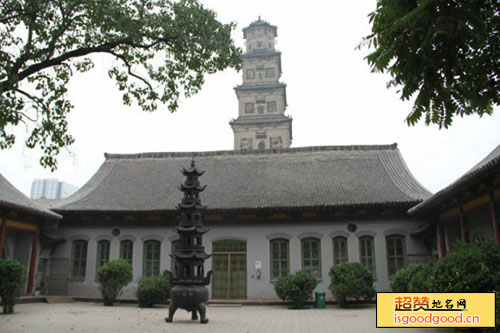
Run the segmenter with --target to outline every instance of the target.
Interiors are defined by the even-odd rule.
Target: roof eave
[[[207,208],[205,214],[238,212],[263,211],[270,211],[283,212],[290,211],[329,210],[359,210],[366,209],[370,210],[381,209],[399,208],[402,209],[411,207],[421,202],[423,200],[418,199],[414,200],[397,202],[385,202],[363,203],[347,204],[325,205],[303,206],[281,206],[259,207],[245,207],[223,208]],[[68,214],[111,215],[164,215],[169,216],[176,215],[180,212],[176,209],[141,210],[106,210],[88,209],[90,210],[78,209],[74,210],[70,209],[59,209],[54,210],[63,216]]]
[[[0,209],[7,211],[14,211],[23,214],[29,215],[40,218],[50,220],[58,220],[62,219],[62,216],[58,214],[51,211],[46,211],[35,208],[1,200],[0,201]]]
[[[408,213],[414,215],[425,215],[432,214],[443,203],[449,200],[465,189],[484,181],[500,173],[500,157],[491,161],[481,168],[472,172],[465,174],[454,182],[414,207],[409,209]]]

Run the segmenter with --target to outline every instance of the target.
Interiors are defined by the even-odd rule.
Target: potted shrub
[[[329,274],[331,278],[331,283],[329,288],[341,307],[346,307],[348,298],[360,299],[361,298],[370,299],[375,295],[375,291],[373,287],[373,279],[372,274],[366,267],[359,263],[343,263],[333,266],[330,270]]]
[[[305,302],[312,298],[312,293],[317,285],[317,280],[312,274],[301,270],[294,274],[279,278],[275,281],[274,286],[277,296],[281,298],[283,301],[291,303],[293,309],[301,309],[305,308]]]
[[[99,267],[97,274],[97,280],[100,284],[100,288],[105,306],[112,306],[113,304],[121,293],[123,288],[132,280],[133,276],[131,264],[127,261],[122,259],[111,261]]]
[[[0,261],[0,295],[2,302],[3,309],[3,313],[6,314],[13,313],[14,307],[14,303],[15,299],[20,293],[20,288],[25,280],[25,267],[16,260],[5,259]]]

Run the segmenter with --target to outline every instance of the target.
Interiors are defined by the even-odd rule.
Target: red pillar
[[[490,204],[491,218],[493,226],[493,230],[495,239],[495,243],[500,246],[500,229],[496,207],[494,195],[494,193],[490,191],[489,196],[490,200]]]
[[[1,258],[3,251],[4,240],[6,231],[7,220],[3,215],[1,219],[2,220],[2,224],[0,228],[0,258]]]
[[[29,269],[28,285],[27,292],[28,295],[32,295],[34,282],[35,273],[37,258],[38,251],[39,233],[39,227],[37,226],[36,230],[33,237],[33,242],[32,247],[30,264]]]
[[[446,250],[444,234],[443,226],[441,224],[437,223],[437,230],[439,247],[440,255],[441,258],[446,256]]]
[[[462,240],[467,243],[469,242],[469,238],[468,231],[465,221],[463,210],[463,206],[461,204],[460,209],[460,223]]]

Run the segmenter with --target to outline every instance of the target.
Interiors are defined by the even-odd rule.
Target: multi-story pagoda
[[[206,209],[206,206],[202,206],[199,194],[205,190],[206,186],[201,186],[198,178],[205,172],[197,169],[193,160],[189,169],[183,168],[182,174],[187,178],[179,188],[184,194],[181,202],[177,207],[181,214],[181,219],[175,231],[179,234],[179,241],[172,258],[175,263],[172,282],[174,287],[171,290],[171,302],[169,308],[169,314],[165,321],[172,322],[175,311],[179,308],[192,312],[192,320],[198,319],[197,312],[200,312],[200,323],[207,323],[206,312],[206,303],[208,300],[208,291],[204,286],[210,283],[211,270],[205,278],[204,273],[204,261],[211,256],[205,252],[202,242],[202,235],[209,230],[204,228],[201,216],[202,211]]]
[[[242,68],[243,78],[243,83],[234,88],[238,99],[239,109],[238,118],[231,120],[230,124],[234,133],[234,149],[246,151],[259,149],[280,148],[289,148],[292,140],[292,119],[284,114],[287,106],[286,95],[286,85],[280,81],[282,71],[281,64],[281,53],[275,49],[275,39],[277,35],[277,27],[263,21],[260,18],[242,30],[246,41],[246,51],[243,55],[243,64]]]

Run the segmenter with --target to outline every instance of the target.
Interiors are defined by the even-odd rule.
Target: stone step
[[[73,297],[69,296],[45,296],[47,303],[73,303],[74,301]]]
[[[47,302],[46,297],[44,296],[22,296],[18,298],[16,298],[15,303],[18,304],[37,303],[43,302],[41,303]]]

